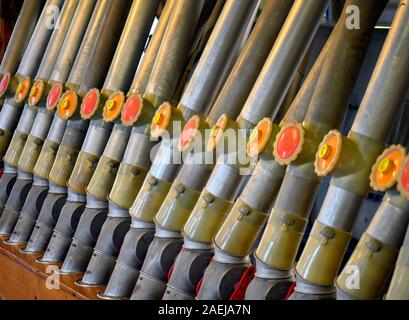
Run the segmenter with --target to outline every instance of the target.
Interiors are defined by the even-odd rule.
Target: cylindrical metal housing
[[[146,89],[146,93],[158,97],[164,101],[171,100],[175,91],[182,72],[182,67],[187,59],[187,53],[204,5],[204,0],[191,1],[189,0],[178,0],[176,2],[164,36]]]
[[[230,75],[218,97],[209,115],[208,119],[210,126],[213,126],[224,113],[228,114],[231,119],[236,119],[248,96],[269,54],[291,8],[293,1],[279,1],[271,0],[266,3],[248,40]]]
[[[256,125],[260,119],[269,116],[274,118],[285,97],[286,93],[297,70],[313,38],[321,20],[322,15],[328,3],[326,0],[312,1],[305,2],[305,1],[296,0],[282,29],[259,77],[239,117],[244,122]]]
[[[25,0],[22,7],[11,37],[1,63],[0,70],[0,76],[9,73],[13,75],[17,70],[31,37],[42,9],[43,4],[43,0]]]
[[[229,59],[229,55],[233,54],[230,50],[234,47],[243,27],[243,23],[248,15],[254,11],[254,6],[255,2],[250,0],[243,0],[235,1],[227,0],[225,5],[214,28],[199,62],[184,92],[180,102],[183,107],[186,107],[198,113],[205,113],[209,107],[209,97],[214,93],[215,87],[221,72]]]
[[[55,21],[54,31],[49,42],[47,49],[44,54],[41,61],[36,77],[36,79],[40,79],[48,81],[52,73],[65,39],[66,35],[73,20],[74,14],[78,6],[79,0],[65,0],[60,13],[59,14],[57,21]]]
[[[74,89],[78,89],[81,84],[84,74],[86,70],[91,53],[95,45],[98,36],[100,32],[101,27],[109,12],[110,4],[110,0],[97,1],[91,19],[89,23],[84,37],[70,73],[69,77],[67,81],[67,87]]]
[[[112,92],[119,90],[123,91],[128,90],[143,52],[148,35],[155,17],[156,10],[159,4],[159,0],[146,1],[144,0],[134,0],[125,26],[113,60],[104,84],[103,88]]]
[[[34,77],[42,60],[43,56],[52,33],[54,28],[49,23],[54,19],[50,19],[50,15],[54,13],[56,9],[60,10],[63,4],[64,0],[48,0],[39,19],[30,41],[21,62],[16,75],[22,77]]]
[[[50,77],[50,81],[64,84],[68,77],[73,66],[76,57],[79,50],[92,15],[97,0],[81,0],[78,5],[73,18],[69,29],[66,35],[63,46],[61,50]]]
[[[130,6],[130,0],[103,0],[109,2],[107,9],[106,7],[107,12],[104,18],[94,45],[90,53],[85,72],[82,78],[80,87],[78,91],[79,95],[85,95],[90,89],[102,87],[104,79],[109,69],[110,63],[114,55],[118,43],[125,23],[127,14]]]
[[[143,94],[145,91],[147,85],[159,51],[164,35],[166,31],[169,20],[173,11],[174,3],[175,5],[176,0],[167,0],[157,26],[146,51],[141,63],[135,75],[130,91],[132,93],[138,93]]]

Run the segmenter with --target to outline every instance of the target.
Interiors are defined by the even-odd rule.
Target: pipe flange
[[[302,151],[305,141],[305,131],[301,123],[297,122],[291,122],[282,128],[280,132],[277,135],[274,145],[274,150],[273,154],[277,162],[281,165],[288,165],[295,161],[299,156]]]
[[[341,133],[337,130],[332,130],[324,137],[317,151],[314,165],[316,174],[321,177],[326,176],[333,171],[340,159],[341,155],[343,138]]]
[[[370,185],[375,191],[384,192],[393,187],[397,183],[398,177],[401,167],[406,155],[406,149],[400,145],[392,145],[383,152],[377,159],[374,165],[373,165],[370,177]]]
[[[73,91],[67,91],[67,92],[63,94],[60,100],[59,104],[57,108],[57,113],[59,117],[63,120],[69,120],[75,113],[77,109],[78,105],[78,94]]]
[[[45,89],[45,84],[43,80],[37,80],[33,85],[29,95],[28,101],[29,105],[34,106],[36,106],[41,100],[43,96]]]
[[[261,120],[251,133],[247,147],[247,155],[250,157],[256,157],[262,153],[265,149],[271,137],[273,130],[273,121],[269,118],[265,118]]]
[[[134,94],[130,96],[129,96],[124,106],[122,111],[121,118],[122,122],[125,127],[130,127],[132,126],[138,121],[143,109],[143,106],[144,102],[143,97],[139,94]]]
[[[117,91],[112,94],[106,102],[106,103],[103,109],[103,117],[105,121],[106,122],[111,123],[117,120],[121,115],[125,102],[125,96],[123,92],[121,91]]]
[[[398,183],[397,188],[401,194],[401,196],[408,200],[409,200],[409,156],[405,158],[404,162],[401,166],[401,169],[399,173],[398,179]]]
[[[57,83],[53,85],[48,95],[47,100],[46,106],[48,110],[52,110],[57,107],[58,104],[63,91],[63,86],[59,83]]]
[[[28,77],[24,77],[20,82],[17,87],[15,97],[16,102],[20,103],[24,101],[27,97],[30,91],[31,83],[31,79]]]
[[[89,120],[90,119],[97,113],[98,109],[101,99],[101,94],[99,90],[95,88],[94,88],[87,93],[84,98],[80,108],[81,118],[85,120]]]

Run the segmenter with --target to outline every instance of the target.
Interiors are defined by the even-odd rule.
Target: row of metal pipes
[[[409,160],[402,145],[384,146],[409,87],[409,1],[401,1],[349,135],[342,136],[341,128],[375,25],[389,1],[347,0],[335,28],[305,79],[303,74],[311,45],[330,0],[271,0],[260,3],[254,0],[95,0],[25,0],[0,68],[0,152],[5,166],[0,182],[0,235],[8,237],[7,245],[25,245],[24,254],[44,253],[38,264],[61,264],[59,274],[84,274],[79,286],[107,286],[98,296],[104,299],[226,300],[337,299],[409,299]],[[380,207],[346,264],[342,267],[357,214],[370,189],[386,193]],[[324,176],[331,176],[330,188],[301,253],[300,248],[320,185]],[[359,8],[359,28],[350,27],[351,8]],[[239,142],[230,146],[231,132]],[[158,15],[156,27],[150,32]]]

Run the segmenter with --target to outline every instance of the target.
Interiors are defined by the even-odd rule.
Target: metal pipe
[[[47,10],[48,6],[53,5],[60,9],[63,0],[49,0],[43,10],[20,64],[15,76],[20,82],[16,90],[14,99],[10,97],[5,100],[3,107],[0,113],[0,157],[3,158],[9,145],[13,133],[18,123],[18,121],[22,111],[22,102],[28,95],[31,85],[32,78],[38,69],[42,57],[47,47],[48,42],[51,36],[52,29],[48,28],[48,23]]]
[[[36,163],[38,159],[43,145],[53,120],[54,109],[48,110],[53,104],[57,103],[62,92],[62,87],[68,77],[74,61],[80,47],[81,43],[95,6],[96,0],[84,0],[79,2],[74,13],[70,12],[73,16],[62,47],[60,51],[49,80],[49,84],[53,86],[49,90],[45,90],[41,83],[36,83],[39,85],[40,93],[35,92],[30,94],[29,103],[36,103],[40,102],[40,106],[47,105],[47,108],[40,108],[35,120],[29,136],[19,159],[18,168],[27,173],[32,174]],[[42,101],[45,91],[49,91],[49,95],[46,102]],[[30,99],[34,96],[34,99]]]
[[[285,95],[298,68],[318,28],[320,20],[324,11],[328,4],[328,1],[323,0],[311,2],[305,2],[296,0],[282,29],[275,44],[257,81],[239,116],[238,123],[244,123],[243,127],[249,127],[250,123],[254,129],[259,120],[270,116],[274,118],[285,97]],[[278,88],[273,91],[268,89],[273,87]]]
[[[110,0],[101,0],[96,2],[96,5],[93,11],[93,13],[79,51],[75,60],[68,79],[66,83],[66,88],[73,90],[77,90],[81,84],[82,79],[85,73],[90,56],[93,49],[95,45],[101,27],[109,11]]]
[[[323,141],[321,148],[325,145],[330,137],[335,137],[335,141],[342,141],[342,152],[334,145],[334,152],[340,152],[340,157],[331,163],[328,170],[334,176],[331,181],[331,185],[312,232],[296,268],[298,293],[295,297],[314,296],[323,292],[333,294],[334,290],[333,283],[351,236],[350,232],[361,202],[369,190],[369,178],[371,166],[382,149],[382,145],[387,137],[389,129],[380,120],[390,119],[400,106],[408,89],[401,81],[406,83],[408,76],[403,70],[407,64],[409,57],[406,50],[409,33],[407,18],[409,13],[407,1],[401,1],[392,26],[385,43],[361,106],[359,113],[347,139],[332,131]],[[328,235],[333,235],[328,238],[328,246],[322,246],[315,240]],[[322,259],[323,255],[327,255],[329,249],[331,253],[331,265],[326,264],[327,259]],[[317,172],[324,173],[318,159],[316,165]],[[342,203],[338,202],[332,205],[335,199],[342,199]],[[345,156],[348,152],[348,165],[346,166]],[[379,124],[376,131],[370,126]],[[307,288],[304,284],[305,280],[310,284]],[[393,84],[400,82],[397,86]]]
[[[77,0],[68,0],[64,5],[57,21],[59,27],[55,29],[51,37],[37,73],[36,79],[37,79],[30,94],[29,103],[24,106],[22,114],[20,118],[9,147],[4,157],[4,160],[9,166],[17,169],[19,160],[30,132],[35,120],[38,108],[36,105],[39,101],[45,89],[45,83],[49,78],[63,44],[64,38],[71,22],[72,16],[78,2]],[[18,185],[22,185],[20,182]]]
[[[171,16],[149,80],[148,87],[145,94],[144,107],[145,117],[153,116],[152,109],[159,106],[163,99],[171,100],[173,93],[168,89],[175,88],[187,56],[189,45],[199,19],[204,3],[203,1],[183,1],[177,2]],[[84,272],[90,256],[82,255],[79,263],[72,265],[70,256],[78,256],[76,247],[91,254],[97,239],[88,238],[85,243],[83,234],[89,234],[89,224],[100,215],[104,215],[104,221],[107,217],[105,212],[100,208],[107,208],[106,198],[114,181],[110,181],[108,190],[105,186],[103,190],[108,191],[104,198],[101,192],[99,175],[94,174],[87,189],[88,196],[86,209],[74,237],[73,244],[68,253],[63,266],[63,272],[79,268]],[[114,179],[127,144],[120,148],[115,148],[115,141],[125,141],[129,138],[129,125],[125,126],[116,125],[120,134],[119,139],[112,137],[112,143],[108,142],[106,150],[107,156],[101,158],[101,167],[111,166]],[[123,225],[129,225],[129,221],[124,221],[123,210],[116,210],[112,209],[106,223],[101,231],[101,240],[106,239],[105,234],[109,234],[109,228],[116,228],[119,224],[123,233]],[[146,133],[147,118],[144,118],[140,127],[144,136]],[[141,64],[149,64],[150,58]],[[95,252],[98,253],[99,245],[98,241]],[[163,85],[170,85],[163,91]],[[127,136],[126,140],[122,138],[125,133]],[[114,158],[112,151],[116,154]]]
[[[143,52],[147,38],[149,34],[159,1],[147,1],[139,0],[133,2],[121,39],[104,84],[103,88],[114,92],[118,90],[127,91],[131,83],[133,75],[136,70]]]
[[[151,95],[159,98],[163,101],[170,101],[166,98],[172,97],[175,91],[181,74],[182,68],[186,61],[186,55],[179,53],[188,51],[197,24],[204,5],[204,0],[194,1],[181,0],[175,2],[175,6],[162,41],[166,46],[162,46],[159,51],[146,88],[145,95]]]
[[[400,250],[396,265],[389,288],[385,297],[385,300],[409,300],[409,294],[407,289],[408,277],[408,255],[409,239],[409,228],[407,228],[406,235],[403,244]]]
[[[56,9],[61,10],[64,0],[48,0],[39,19],[36,27],[34,31],[31,39],[28,45],[18,69],[16,73],[16,77],[20,80],[26,77],[34,77],[44,56],[46,48],[52,34],[54,28],[50,27],[50,10],[51,12]]]
[[[250,252],[259,232],[267,218],[266,213],[273,202],[265,202],[264,198],[257,197],[257,192],[252,188],[257,187],[252,181],[257,181],[257,186],[266,186],[273,191],[272,200],[274,199],[283,176],[283,169],[279,170],[275,161],[260,161],[250,181],[247,185],[241,199],[238,201],[219,232],[216,236],[214,242],[216,249],[215,261],[235,263],[240,260],[247,261],[246,257]],[[263,259],[266,257],[263,250],[267,248],[267,251],[279,250],[280,246],[274,242],[274,246],[264,244],[271,243],[271,237],[267,236],[273,229],[277,231],[281,228],[270,227],[272,223],[279,223],[289,218],[282,213],[290,213],[291,219],[295,220],[293,226],[299,229],[306,225],[306,221],[301,216],[298,220],[296,215],[304,211],[309,212],[313,203],[315,188],[310,188],[305,178],[301,179],[294,175],[289,168],[275,204],[275,209],[270,217],[269,222],[256,255],[260,260],[260,251]],[[252,294],[259,298],[263,298],[275,290],[274,285],[265,286],[265,279],[261,289],[255,281],[250,288],[252,292],[246,297],[251,299]],[[334,60],[341,65],[334,65],[342,71],[348,63],[346,53],[344,61],[334,57],[334,53],[330,53],[325,60],[323,70],[333,69]],[[345,35],[340,31],[345,21],[341,21],[334,32],[331,47],[345,45]],[[315,93],[312,95],[308,112],[312,112],[310,106],[314,104],[315,94],[320,86],[327,85],[325,75],[323,71],[314,89]],[[292,201],[283,190],[287,183],[291,185],[291,193],[300,194],[297,202]],[[363,49],[353,49],[347,52],[354,57],[360,55],[366,45],[364,40]],[[272,272],[267,276],[257,263],[257,277],[269,278]],[[277,273],[279,278],[289,278],[288,272]],[[351,70],[352,77],[356,77],[359,71],[356,67]],[[349,93],[347,91],[342,101],[346,107]],[[362,34],[364,39],[371,27],[366,26]],[[278,259],[284,255],[277,253],[267,255]],[[289,269],[291,266],[291,261],[295,256],[288,254]],[[271,263],[281,263],[277,269],[286,270],[283,266],[283,261]],[[297,248],[297,241],[293,238],[290,242]],[[266,173],[271,171],[275,173],[267,178]],[[282,281],[282,285],[290,285],[289,281]],[[300,106],[301,115],[306,114]],[[210,290],[207,286],[202,291]],[[211,275],[212,269],[207,271]],[[303,189],[309,187],[307,192]],[[308,91],[302,93],[308,95]],[[283,203],[288,207],[283,207]]]
[[[222,115],[222,111],[226,111],[229,117],[236,117],[240,111],[237,109],[244,105],[246,97],[250,92],[253,84],[278,35],[280,29],[284,22],[293,2],[280,2],[270,1],[263,10],[256,25],[253,30],[249,39],[236,64],[220,94],[211,112],[207,122],[213,126],[216,122],[216,117]],[[201,195],[197,194],[191,208],[183,221],[185,234],[189,233],[198,227],[196,214],[204,217],[204,210],[206,211],[206,218],[204,220],[210,221],[210,217],[224,217],[220,211],[225,212],[230,207],[229,202],[212,205],[204,209],[201,201],[197,201]],[[200,189],[194,188],[200,192],[205,188],[206,178],[199,169],[207,169],[207,178],[210,176],[212,167],[204,165],[185,164],[178,176],[174,185],[176,189],[180,184],[188,186],[185,181],[201,181]],[[165,295],[165,299],[173,299],[181,295],[176,293],[181,290],[179,286],[185,286],[181,282],[171,281]],[[180,272],[184,272],[190,267],[178,258],[179,264],[182,267],[174,269],[174,279],[178,279],[182,281]],[[199,241],[202,245],[196,244],[199,247],[203,247],[203,238],[199,239],[189,239],[189,245],[195,246],[195,241]],[[229,185],[223,184],[223,194],[217,193],[224,198],[229,197],[226,193],[229,189]],[[207,234],[210,230],[203,226],[201,235]],[[204,253],[199,249],[199,254],[195,259],[201,259]],[[217,208],[215,214],[211,214],[213,208]],[[190,259],[189,255],[181,255],[186,259]],[[200,274],[204,270],[194,270]],[[181,296],[192,294],[192,292],[185,293]],[[162,223],[161,229],[167,229]],[[166,208],[165,201],[161,208]],[[215,227],[214,223],[210,223],[211,227]],[[239,91],[239,98],[235,96]],[[185,249],[189,250],[185,242]],[[156,217],[160,217],[160,211]],[[190,262],[197,261],[192,259]],[[222,201],[222,198],[216,201]],[[188,218],[191,212],[192,216]],[[175,229],[181,230],[180,227]],[[208,256],[207,252],[204,256]]]
[[[166,2],[166,3],[157,25],[156,29],[151,38],[149,44],[143,57],[141,64],[138,69],[133,80],[129,93],[134,94],[143,94],[145,91],[153,68],[165,33],[174,7],[175,0],[170,0]]]
[[[181,104],[184,108],[194,110],[200,113],[200,109],[208,106],[203,102],[208,100],[208,94],[209,86],[212,86],[212,91],[216,91],[217,80],[221,67],[221,61],[225,65],[228,58],[228,51],[231,55],[231,44],[236,41],[237,33],[240,33],[241,28],[235,28],[235,23],[242,22],[243,15],[247,15],[249,7],[255,4],[251,2],[243,1],[241,7],[236,5],[235,9],[228,5],[225,10],[230,14],[221,15],[214,29],[196,69],[182,98]],[[94,284],[102,278],[103,274],[98,272],[100,264],[94,262],[99,259],[93,258],[90,262],[87,274],[92,275],[84,277],[83,283],[90,283],[90,280]],[[114,215],[123,219],[130,216],[122,209],[123,213],[120,214],[116,203],[111,199],[111,206],[109,214],[109,218],[113,218]],[[98,240],[99,247],[95,250],[100,258],[108,253],[104,245],[104,250],[97,250],[105,240],[102,233]],[[159,174],[157,170],[153,170],[155,167],[155,163],[151,168],[150,173],[160,179],[166,179]],[[167,168],[159,166],[155,168],[168,174]],[[183,103],[183,99],[187,97],[191,99],[186,100],[189,104],[187,108]],[[193,89],[195,87],[201,94],[197,95]],[[111,230],[113,225],[113,221],[107,221],[111,226]],[[111,236],[108,230],[105,234]],[[203,63],[210,60],[210,64]],[[237,8],[241,9],[237,13]],[[159,158],[160,162],[164,159]],[[95,269],[94,265],[99,266]]]
[[[73,20],[67,33],[64,42],[63,48],[62,48],[50,77],[50,82],[55,83],[64,84],[67,80],[73,67],[75,59],[79,50],[86,31],[96,4],[97,0],[81,0],[78,4],[77,8],[74,14]]]
[[[74,173],[78,171],[75,167],[73,173],[68,181],[69,191],[67,202],[57,223],[52,237],[45,254],[40,262],[59,262],[63,260],[69,248],[75,229],[72,225],[72,219],[76,219],[76,226],[81,215],[78,212],[82,213],[84,211],[86,200],[82,194],[86,193],[85,189],[89,182],[93,174],[94,170],[85,174],[80,172],[77,177]],[[87,150],[91,153],[81,153],[76,164],[81,167],[82,162],[89,163],[89,167],[95,168],[99,159],[91,154],[103,154],[105,144],[99,144],[95,145],[93,139],[90,139],[93,135],[92,131],[106,131],[106,126],[113,126],[101,120],[96,120],[94,126],[91,126],[83,144],[82,151]],[[170,14],[172,4],[170,0],[165,7],[164,16],[162,14],[159,24],[163,26],[165,20],[165,28]],[[139,68],[145,69],[147,64],[153,64],[152,59],[145,55]],[[159,50],[159,45],[151,41],[147,51],[152,52],[149,48],[154,44]],[[150,74],[144,73],[147,82]],[[137,78],[142,82],[142,75]],[[160,28],[158,32],[165,33]],[[158,38],[155,31],[154,38]],[[106,215],[106,211],[101,213]]]
[[[208,121],[211,128],[214,126],[219,118],[225,113],[232,119],[236,119],[248,97],[253,85],[257,79],[259,73],[265,62],[278,35],[294,1],[268,1],[263,9],[253,30],[241,54],[214,105],[209,115]]]
[[[53,229],[57,221],[59,214],[54,215],[54,211],[60,213],[67,198],[67,182],[71,174],[88,129],[90,123],[84,119],[78,120],[74,118],[68,121],[66,129],[57,153],[48,178],[50,184],[50,188],[42,209],[38,217],[35,228],[24,251],[25,253],[40,252],[44,252],[52,235]],[[130,2],[126,0],[121,1],[108,1],[108,5],[104,7],[104,11],[96,20],[95,24],[98,24],[98,19],[103,19],[99,29],[95,33],[95,43],[89,53],[90,54],[84,75],[79,86],[78,92],[71,91],[67,91],[63,96],[57,110],[58,116],[63,119],[68,119],[75,113],[78,108],[78,95],[81,95],[82,90],[101,84],[104,76],[109,67],[109,61],[114,56],[115,48],[118,43],[120,37],[120,33],[125,22],[123,18],[126,14],[129,7]],[[93,72],[98,66],[99,72]],[[91,23],[89,30],[92,30],[93,26]],[[92,31],[90,38],[94,38]],[[108,36],[108,27],[110,32]]]
[[[25,0],[23,4],[18,18],[15,25],[6,50],[0,65],[0,77],[3,77],[7,72],[12,76],[16,72],[25,51],[27,47],[41,12],[44,1],[42,0]]]

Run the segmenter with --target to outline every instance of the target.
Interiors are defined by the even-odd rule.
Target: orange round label
[[[400,170],[406,154],[405,149],[399,145],[393,145],[384,151],[378,158],[373,167],[370,179],[372,188],[377,191],[385,191],[393,186],[397,181]]]
[[[153,137],[157,137],[161,135],[166,128],[168,128],[172,115],[172,106],[168,103],[163,103],[159,108],[155,114],[155,115],[152,121],[151,128],[151,134]]]
[[[31,90],[28,100],[29,104],[33,106],[38,104],[40,101],[44,91],[45,85],[43,81],[41,80],[39,80],[35,82]]]
[[[78,102],[78,97],[76,93],[72,91],[67,91],[61,98],[60,102],[58,106],[58,114],[61,119],[66,120],[70,119],[74,114],[77,108]]]
[[[124,105],[125,99],[125,95],[121,92],[117,92],[112,95],[111,95],[109,99],[106,103],[104,107],[103,116],[105,121],[110,122],[115,121],[121,114]]]
[[[315,170],[318,176],[325,176],[329,174],[335,167],[339,159],[340,154],[342,146],[342,137],[341,133],[336,130],[333,130],[326,135],[323,140],[320,146],[316,155],[315,166]]]
[[[24,78],[19,84],[17,88],[15,96],[15,100],[18,102],[22,102],[27,96],[29,92],[31,83],[31,80],[27,77],[28,78]]]
[[[259,123],[253,131],[250,137],[247,147],[247,152],[248,156],[253,157],[258,155],[263,151],[267,144],[267,143],[271,136],[273,123],[271,119],[266,118],[259,122]]]

